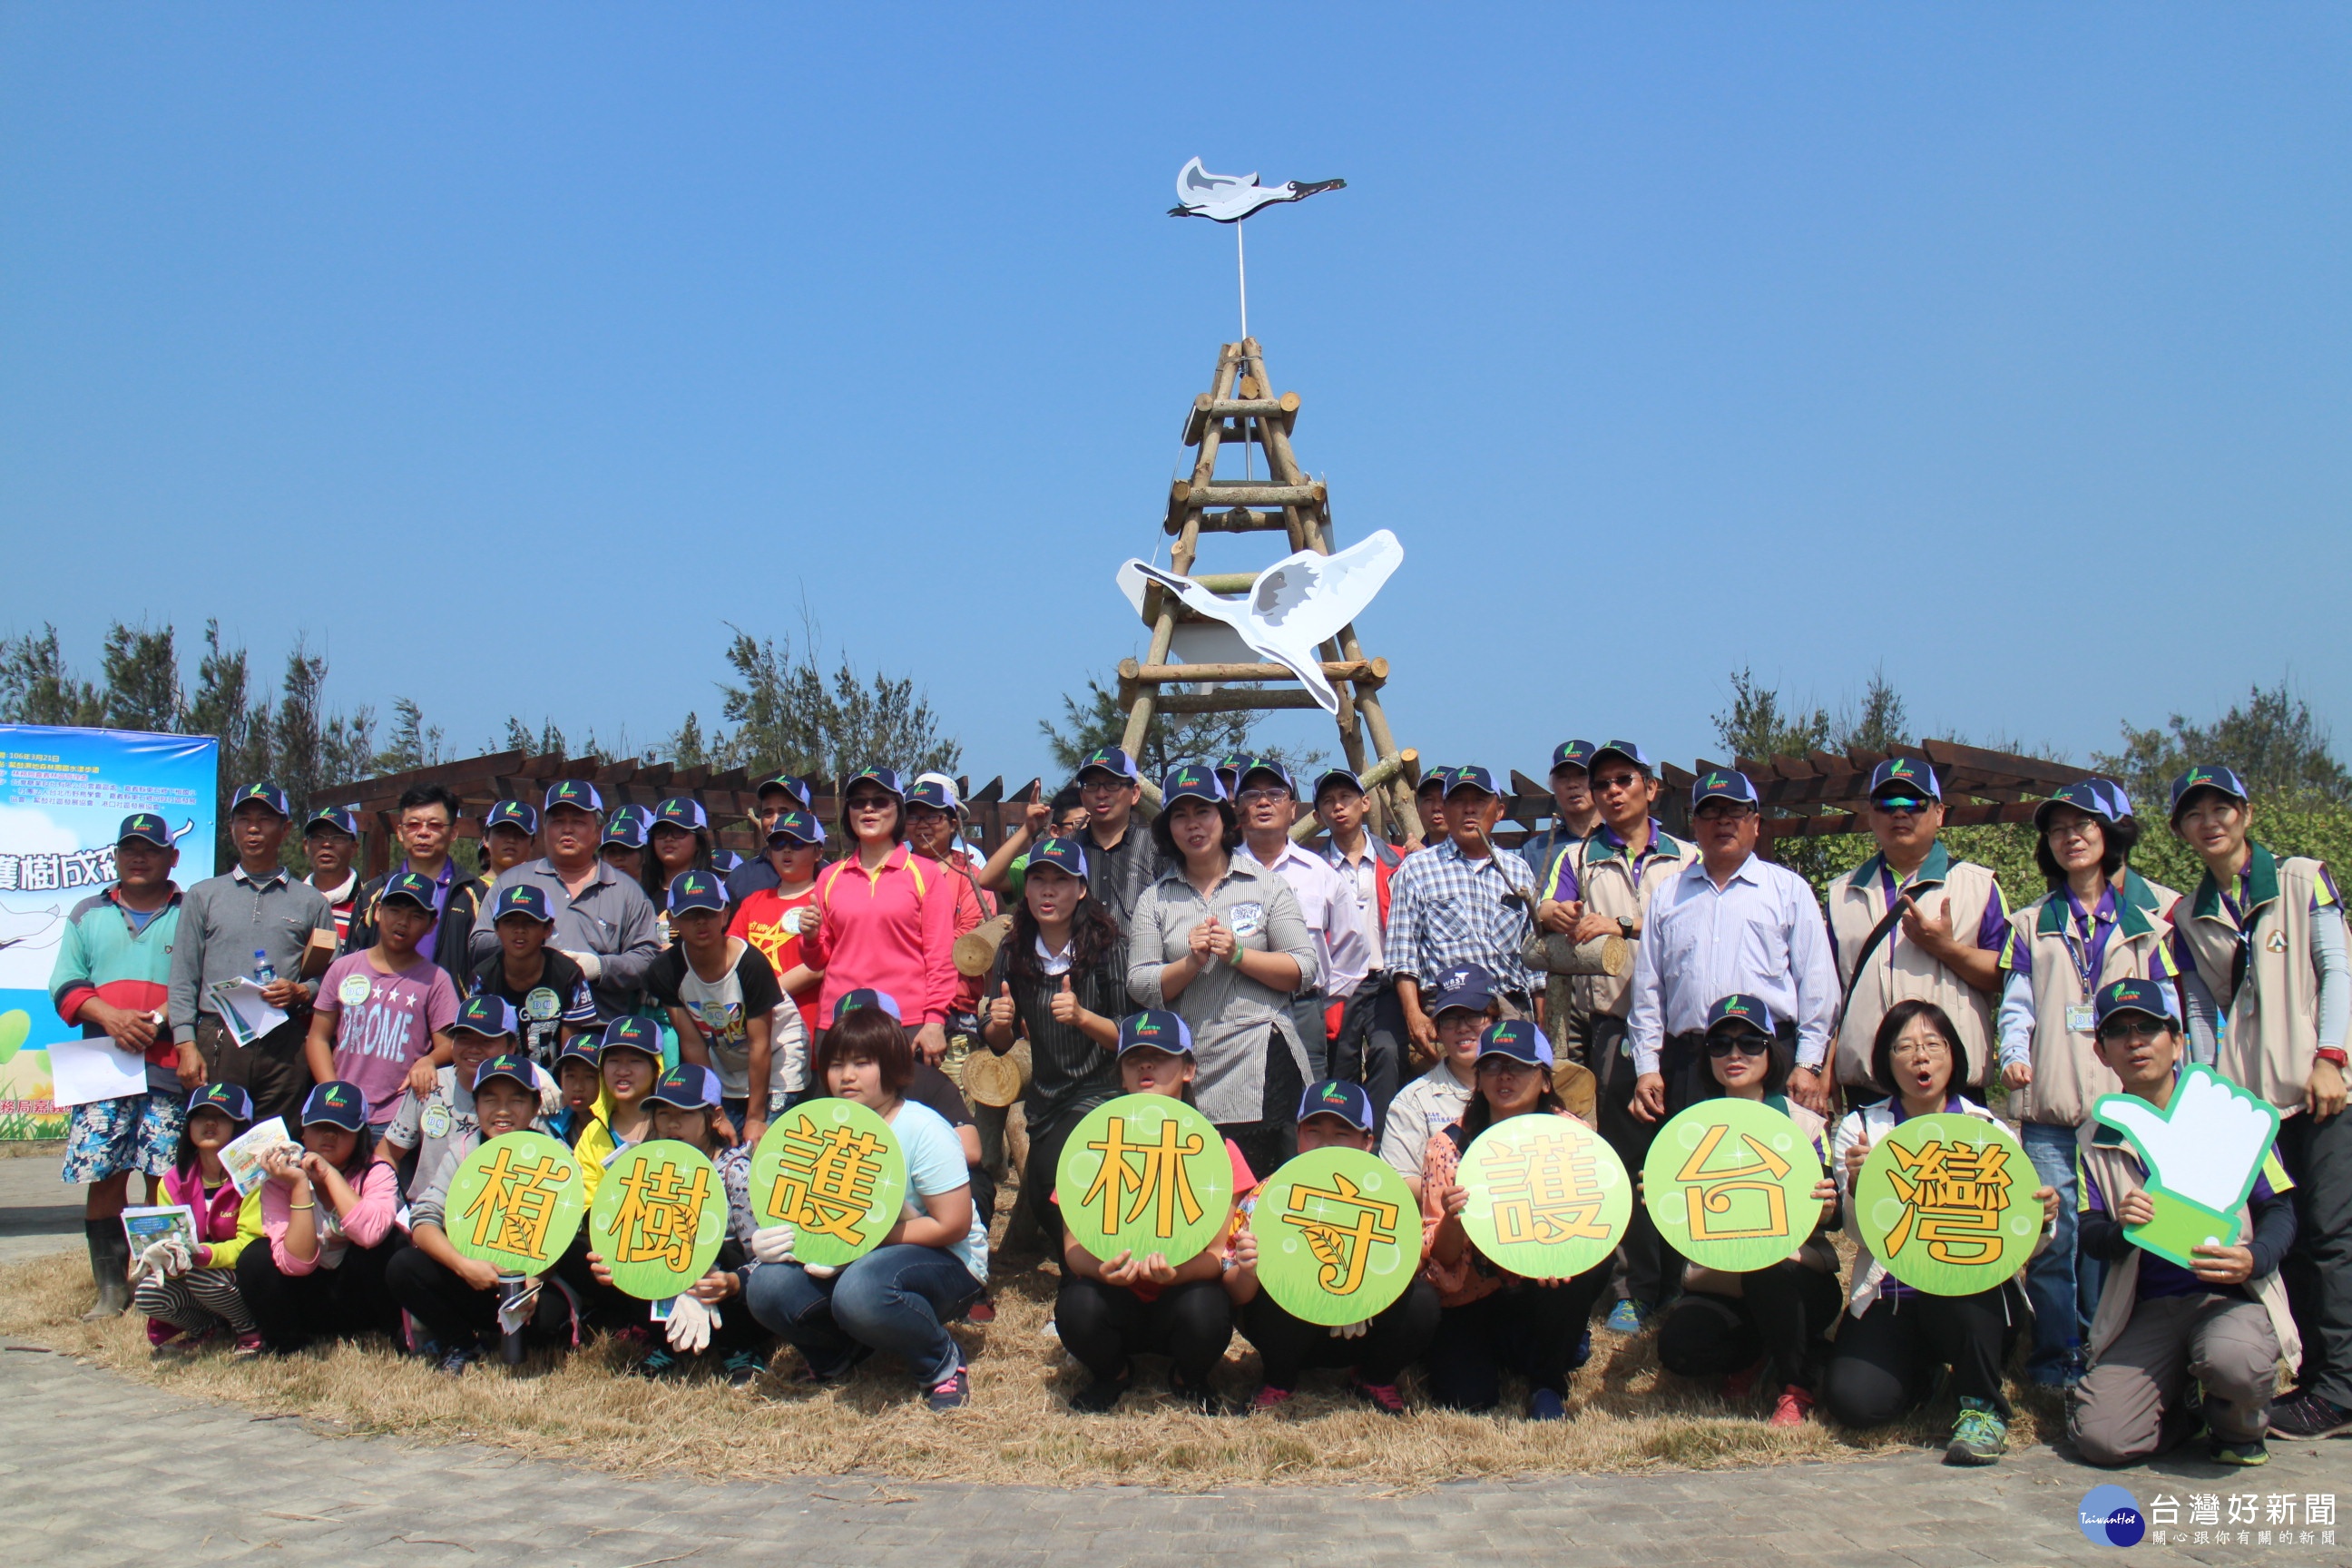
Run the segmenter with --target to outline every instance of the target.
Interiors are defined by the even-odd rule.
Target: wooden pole
[[[1360,773],[1359,777],[1368,792],[1379,789],[1398,777],[1409,762],[1417,763],[1417,752],[1408,750],[1400,755],[1382,759]],[[1293,842],[1304,842],[1321,828],[1320,822],[1312,813],[1310,801],[1310,812],[1288,830]]]
[[[1140,758],[1159,699],[1156,688],[1139,689],[1130,707],[1121,742],[1130,758]],[[1166,664],[1181,604],[1163,594],[1146,662],[1154,666]],[[1199,508],[1187,509],[1170,557],[1174,574],[1187,575],[1197,553]],[[1204,490],[1213,474],[1220,443],[1219,426],[1204,427],[1194,471],[1194,487]],[[1213,376],[1212,399],[1223,398],[1238,370],[1241,350],[1237,343],[1222,345]],[[1148,793],[1157,795],[1157,788],[1146,780]]]

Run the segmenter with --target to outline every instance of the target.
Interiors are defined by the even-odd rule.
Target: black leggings
[[[1260,1353],[1265,1385],[1281,1390],[1295,1390],[1303,1369],[1354,1367],[1364,1383],[1391,1386],[1405,1367],[1423,1358],[1434,1336],[1441,1311],[1437,1291],[1425,1279],[1416,1276],[1402,1297],[1374,1318],[1362,1337],[1337,1338],[1328,1327],[1299,1321],[1263,1289],[1241,1310],[1241,1333]]]
[[[1914,1292],[1881,1296],[1862,1318],[1843,1317],[1823,1383],[1823,1399],[1832,1415],[1843,1425],[1864,1429],[1895,1421],[1927,1398],[1938,1366],[1951,1365],[1953,1394],[1988,1402],[2006,1418],[2010,1410],[2001,1391],[2001,1364],[2023,1319],[2009,1300],[2007,1287],[1962,1297],[1941,1297]]]
[[[1217,1131],[1240,1149],[1252,1172],[1261,1183],[1270,1180],[1276,1171],[1297,1153],[1297,1109],[1306,1085],[1290,1048],[1276,1026],[1267,1025],[1260,1121],[1219,1125]]]
[[[1565,1394],[1575,1347],[1585,1330],[1591,1307],[1608,1280],[1610,1264],[1605,1261],[1556,1288],[1517,1280],[1475,1302],[1444,1309],[1427,1358],[1433,1397],[1441,1406],[1474,1412],[1493,1409],[1500,1401],[1500,1373],[1507,1368],[1524,1377],[1532,1387]]]
[[[398,1331],[398,1307],[384,1287],[387,1267],[396,1254],[409,1247],[405,1233],[395,1228],[376,1247],[348,1247],[337,1267],[290,1276],[280,1269],[266,1237],[245,1247],[236,1265],[237,1287],[267,1345],[275,1352],[301,1350],[313,1338],[334,1338]]]
[[[1079,1276],[1066,1269],[1056,1299],[1055,1327],[1063,1344],[1097,1381],[1113,1381],[1124,1374],[1134,1354],[1168,1354],[1178,1377],[1191,1386],[1201,1386],[1230,1344],[1234,1315],[1221,1279],[1176,1284],[1148,1302],[1129,1289]]]
[[[1727,1375],[1769,1358],[1767,1388],[1774,1392],[1791,1385],[1815,1393],[1829,1347],[1827,1335],[1843,1300],[1836,1277],[1790,1259],[1768,1268],[1739,1275],[1743,1295],[1738,1298],[1692,1291],[1680,1298],[1661,1319],[1656,1348],[1661,1367],[1676,1375],[1697,1378]]]

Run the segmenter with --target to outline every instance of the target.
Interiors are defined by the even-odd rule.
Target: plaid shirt
[[[1516,890],[1530,887],[1533,879],[1526,863],[1517,853],[1496,847],[1489,858],[1471,859],[1451,839],[1404,858],[1393,875],[1385,956],[1391,972],[1423,981],[1465,963],[1485,967],[1506,990],[1530,991],[1536,983],[1519,956],[1530,931],[1530,911]]]

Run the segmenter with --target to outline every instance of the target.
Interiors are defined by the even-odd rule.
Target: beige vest
[[[1653,823],[1653,848],[1643,861],[1638,880],[1633,877],[1630,858],[1601,832],[1563,847],[1548,868],[1543,887],[1549,892],[1562,858],[1574,868],[1585,910],[1612,920],[1629,919],[1642,924],[1650,895],[1698,858],[1696,847],[1663,832]],[[1591,1016],[1609,1015],[1622,1018],[1630,1012],[1632,973],[1622,976],[1599,975],[1566,977],[1575,1005]]]
[[[2095,1142],[2102,1124],[2087,1121],[2078,1129],[2078,1155],[2084,1173],[2095,1184],[2111,1215],[2124,1200],[2145,1186],[2139,1160],[2128,1144]],[[2120,1263],[2109,1265],[2092,1325],[2088,1354],[2093,1366],[2126,1327],[2136,1306],[2140,1249],[2135,1247]],[[2277,1387],[2281,1392],[2291,1386],[2303,1351],[2280,1275],[2275,1271],[2245,1282],[2244,1289],[2265,1310],[2280,1350]],[[2237,1215],[2242,1236],[2252,1231],[2249,1209],[2242,1206]]]
[[[2259,845],[2252,845],[2245,912],[2253,920],[2242,981],[2231,991],[2241,930],[2212,876],[2206,876],[2192,897],[2173,912],[2199,973],[2224,1013],[2216,1069],[2235,1083],[2263,1098],[2287,1116],[2301,1111],[2317,1047],[2318,977],[2311,955],[2312,900],[2323,889],[2322,862],[2305,858],[2277,858]]]
[[[2119,919],[2087,991],[2084,988],[2066,934],[2073,922],[2064,896],[2053,891],[2011,916],[2011,954],[2023,946],[2030,953],[2034,1016],[2031,1052],[2032,1085],[2023,1094],[2022,1120],[2053,1125],[2080,1126],[2099,1096],[2121,1091],[2119,1080],[2095,1055],[2091,1028],[2069,1029],[2069,1009],[2088,1006],[2099,987],[2114,980],[2154,976],[2169,980],[2174,969],[2167,947],[2172,928],[2166,915],[2179,898],[2173,890],[2147,882],[2127,868],[2117,897]],[[2013,955],[2004,967],[2016,968]]]
[[[1852,988],[1834,1050],[1835,1076],[1841,1086],[1870,1085],[1873,1049],[1879,1023],[1898,1001],[1919,1000],[1936,1003],[1951,1017],[1965,1055],[1964,1086],[1972,1089],[1983,1084],[1996,1041],[1991,1001],[1893,928],[1874,951],[1859,981],[1853,978],[1855,963],[1871,931],[1886,911],[1879,856],[1832,884],[1828,914],[1835,942],[1841,985]],[[1926,887],[1919,901],[1931,911],[1948,898],[1955,936],[1974,934],[2000,891],[1991,870],[1975,863],[1952,860],[1940,842],[1933,847],[1907,890]]]

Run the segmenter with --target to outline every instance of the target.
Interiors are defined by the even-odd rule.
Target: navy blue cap
[[[1870,776],[1868,794],[1874,801],[1885,797],[1906,796],[1938,802],[1942,800],[1939,780],[1931,765],[1916,758],[1890,757],[1876,764]]]
[[[1554,749],[1551,759],[1550,771],[1556,773],[1565,768],[1589,769],[1597,751],[1591,742],[1580,739],[1571,739],[1561,743]]]
[[[1195,762],[1187,762],[1170,769],[1162,779],[1162,809],[1183,798],[1201,799],[1213,804],[1227,802],[1230,797],[1223,782],[1213,769]]]
[[[579,1061],[594,1070],[599,1061],[599,1047],[597,1041],[584,1035],[576,1035],[562,1045],[557,1054],[555,1064],[558,1069],[567,1061]]]
[[[672,915],[689,910],[702,910],[723,913],[729,904],[729,897],[723,879],[709,870],[690,868],[673,878],[667,890],[667,909]]]
[[[629,805],[616,808],[604,826],[600,847],[617,844],[628,848],[642,848],[646,842],[650,816],[650,809],[642,805]]]
[[[187,1106],[188,1113],[208,1109],[224,1114],[236,1123],[250,1123],[254,1118],[251,1098],[246,1089],[236,1085],[225,1083],[210,1083],[192,1094]]]
[[[2068,806],[2113,825],[2131,814],[2128,798],[2120,785],[2102,777],[2092,777],[2067,785],[2037,805],[2032,820],[2037,832],[2045,830],[2050,816],[2058,806]]]
[[[2102,1026],[2114,1014],[2129,1012],[2146,1015],[2178,1026],[2179,1021],[2171,989],[2155,981],[2136,978],[2118,980],[2100,989],[2095,1001],[2095,1023]]]
[[[1550,1045],[1535,1023],[1525,1019],[1504,1019],[1489,1024],[1480,1036],[1478,1060],[1482,1062],[1490,1056],[1501,1056],[1549,1069],[1555,1060]]]
[[[950,782],[943,779],[926,777],[918,780],[906,797],[908,806],[923,806],[946,813],[961,815],[961,804]]]
[[[1434,788],[1442,795],[1449,784],[1453,773],[1455,770],[1449,766],[1440,765],[1426,769],[1420,783],[1415,787],[1416,797]]]
[[[598,1046],[599,1056],[615,1049],[630,1049],[653,1058],[658,1061],[663,1056],[660,1028],[649,1018],[635,1014],[614,1018],[604,1026]]]
[[[1108,746],[1095,749],[1087,753],[1079,765],[1075,775],[1081,782],[1088,772],[1106,772],[1124,782],[1135,782],[1139,776],[1136,763],[1120,746]]]
[[[787,806],[779,812],[768,835],[768,844],[788,843],[806,847],[822,846],[825,841],[826,836],[823,826],[808,809],[797,806]]]
[[[536,809],[524,801],[503,800],[495,804],[484,818],[484,831],[501,826],[515,826],[528,835],[535,835],[538,831],[538,815]]]
[[[381,904],[395,901],[408,902],[429,913],[435,912],[437,886],[435,880],[411,870],[404,870],[394,874],[388,879],[376,901]]]
[[[534,1094],[539,1092],[538,1078],[532,1064],[527,1057],[518,1053],[505,1053],[488,1058],[478,1069],[472,1088],[477,1094],[492,1079],[504,1079]]]
[[[1692,787],[1691,805],[1694,812],[1711,799],[1723,799],[1760,808],[1760,799],[1754,784],[1744,773],[1735,769],[1711,768],[1696,777]]]
[[[155,813],[140,812],[131,814],[123,818],[115,838],[117,845],[133,837],[167,849],[173,847],[173,839],[165,819]]]
[[[245,805],[257,803],[268,807],[282,817],[291,818],[290,809],[286,793],[274,784],[265,781],[247,784],[237,791],[231,803],[231,814]]]
[[[1227,753],[1213,763],[1213,770],[1222,777],[1229,775],[1237,780],[1241,773],[1256,760],[1253,753],[1235,752]]]
[[[1483,1014],[1493,1000],[1496,981],[1488,971],[1475,964],[1465,964],[1447,969],[1437,975],[1431,988],[1433,994],[1427,1007],[1428,1016],[1433,1019],[1444,1010],[1465,1008]]]
[[[1324,1080],[1307,1086],[1302,1093],[1296,1120],[1302,1123],[1315,1114],[1336,1114],[1357,1131],[1369,1132],[1374,1130],[1373,1108],[1368,1093],[1360,1084],[1343,1080]]]
[[[1260,773],[1269,774],[1295,799],[1298,794],[1295,778],[1286,765],[1274,758],[1261,756],[1252,758],[1240,774],[1238,782],[1244,785],[1253,775]]]
[[[364,1127],[366,1121],[366,1103],[364,1096],[356,1085],[341,1080],[331,1080],[313,1087],[306,1099],[301,1110],[300,1124],[305,1127],[317,1124],[333,1125],[356,1132]]]
[[[703,830],[708,825],[707,812],[699,802],[690,798],[672,797],[660,802],[654,811],[651,819],[654,826],[667,825],[690,831]]]
[[[331,828],[355,839],[359,837],[359,827],[354,815],[349,808],[330,805],[318,808],[312,811],[303,824],[305,835],[323,826]]]
[[[813,810],[813,794],[806,780],[786,773],[781,773],[762,782],[758,787],[756,794],[763,797],[772,791],[781,791],[799,803],[803,810]]]
[[[1346,768],[1332,768],[1325,771],[1316,781],[1314,787],[1314,798],[1318,801],[1326,789],[1336,784],[1344,784],[1360,794],[1366,793],[1360,779],[1353,771]]]
[[[716,848],[711,852],[711,868],[722,876],[730,874],[744,863],[744,857],[732,849]]]
[[[1083,881],[1087,874],[1085,851],[1078,840],[1071,837],[1054,837],[1041,840],[1028,849],[1025,870],[1033,874],[1041,866],[1052,866]]]
[[[835,1001],[835,1016],[836,1023],[843,1014],[868,1008],[882,1012],[895,1022],[903,1023],[903,1016],[897,999],[890,994],[870,987],[857,987],[845,993]]]
[[[854,786],[862,782],[874,784],[903,802],[907,795],[907,789],[898,770],[887,766],[872,766],[859,771],[843,783],[842,795],[845,805]]]
[[[648,1105],[657,1104],[686,1110],[709,1110],[720,1104],[721,1084],[717,1073],[710,1068],[698,1064],[682,1062],[663,1073],[643,1102]]]
[[[1121,1056],[1131,1050],[1150,1048],[1173,1055],[1192,1056],[1194,1048],[1189,1027],[1181,1016],[1166,1009],[1147,1009],[1123,1017],[1119,1022],[1118,1053]]]
[[[1718,1025],[1733,1022],[1744,1023],[1768,1037],[1775,1034],[1776,1026],[1770,1009],[1762,1000],[1750,994],[1734,993],[1719,999],[1709,1008],[1705,1027],[1711,1034]]]
[[[1470,764],[1449,769],[1445,790],[1446,796],[1466,789],[1477,789],[1490,795],[1499,795],[1492,773],[1484,766]]]
[[[467,998],[462,1003],[449,1028],[450,1034],[462,1031],[491,1038],[515,1035],[519,1027],[514,1007],[504,998],[488,994],[478,994]]]
[[[2242,802],[2251,802],[2251,795],[2242,777],[2234,769],[2214,764],[2199,764],[2190,768],[2173,781],[2170,787],[2170,816],[2177,823],[2188,796],[2197,790],[2211,790]]]
[[[499,891],[492,904],[492,925],[510,915],[520,914],[543,924],[553,923],[544,890],[534,885],[518,883],[509,885]]]
[[[574,807],[600,816],[604,809],[600,793],[592,782],[579,779],[559,780],[549,786],[544,795],[542,811],[551,811],[560,805]]]
[[[1653,761],[1636,742],[1622,739],[1612,739],[1591,752],[1588,767],[1596,766],[1603,756],[1615,756],[1632,764],[1645,776],[1655,777],[1656,771]]]

